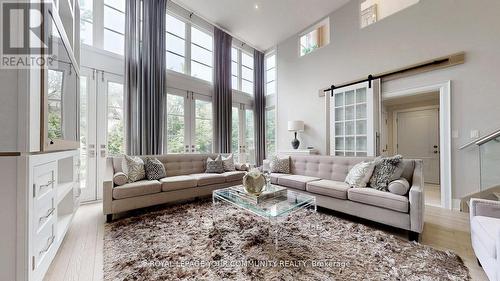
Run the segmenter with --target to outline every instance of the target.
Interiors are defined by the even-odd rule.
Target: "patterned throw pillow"
[[[222,157],[223,164],[224,170],[225,171],[234,171],[236,170],[234,161],[233,154],[230,154],[230,155],[226,157]]]
[[[146,158],[144,165],[146,174],[148,180],[158,180],[166,177],[166,171],[164,166],[163,163],[156,158]]]
[[[396,156],[384,158],[378,158],[374,161],[375,163],[375,167],[372,176],[370,180],[370,187],[379,190],[384,191],[388,191],[388,186],[390,182],[396,179],[399,179],[403,171],[403,164],[401,155],[396,155]]]
[[[209,157],[208,157],[207,161],[207,165],[205,173],[224,173],[224,165],[221,157],[220,155],[214,160]]]
[[[123,172],[127,175],[129,183],[141,180],[145,178],[145,176],[144,163],[142,159],[136,156],[130,156],[124,155],[124,157],[122,161],[122,168]]]
[[[368,182],[369,182],[373,172],[375,164],[372,162],[361,162],[352,167],[345,179],[345,182],[350,185],[349,186],[357,188],[363,188],[367,186]]]
[[[270,162],[270,172],[273,173],[283,173],[287,174],[290,173],[290,157],[280,158],[277,156],[273,156]]]

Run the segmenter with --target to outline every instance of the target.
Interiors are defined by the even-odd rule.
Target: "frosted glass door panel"
[[[374,87],[369,87],[368,82],[364,82],[358,84],[334,90],[333,96],[330,106],[330,134],[331,140],[330,154],[338,156],[375,156],[375,143],[376,143],[374,126],[376,117],[374,102],[374,95],[379,93],[374,93]]]

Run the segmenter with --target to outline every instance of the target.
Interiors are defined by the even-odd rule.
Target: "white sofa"
[[[368,188],[350,188],[344,181],[349,171],[355,164],[367,160],[374,160],[369,157],[308,156],[307,156],[290,156],[290,174],[271,173],[271,182],[292,189],[315,196],[318,206],[403,229],[409,231],[409,240],[418,240],[424,225],[424,205],[422,160],[403,159],[404,169],[402,176],[408,180],[411,186],[409,192],[404,196]],[[270,160],[266,160],[265,166]]]
[[[104,183],[103,188],[103,212],[108,222],[112,220],[112,215],[118,213],[141,208],[162,204],[211,195],[212,191],[216,189],[237,185],[242,183],[242,179],[245,174],[245,168],[238,164],[235,164],[237,170],[220,174],[213,174],[205,173],[207,158],[215,159],[218,154],[168,154],[166,155],[140,156],[141,158],[152,157],[156,158],[164,164],[166,171],[167,177],[159,180],[143,180],[118,186],[113,183],[113,175],[122,171],[122,161],[123,157],[111,157],[107,159],[107,168],[106,175],[107,179]]]
[[[495,201],[483,199],[472,198],[470,202],[470,212],[471,240],[473,249],[479,263],[483,268],[490,281],[500,281],[500,201]]]

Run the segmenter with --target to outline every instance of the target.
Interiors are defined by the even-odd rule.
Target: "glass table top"
[[[232,187],[212,191],[213,202],[222,201],[226,202],[251,212],[262,217],[269,218],[283,217],[304,208],[313,207],[316,209],[316,200],[314,196],[309,195],[290,190],[286,190],[286,193],[276,197],[269,198],[259,203],[253,203],[246,199],[244,194]],[[270,188],[275,188],[276,186],[271,185]]]

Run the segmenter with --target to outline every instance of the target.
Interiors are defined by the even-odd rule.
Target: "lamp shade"
[[[297,121],[288,121],[288,131],[304,131],[304,122],[299,120],[295,120]]]

